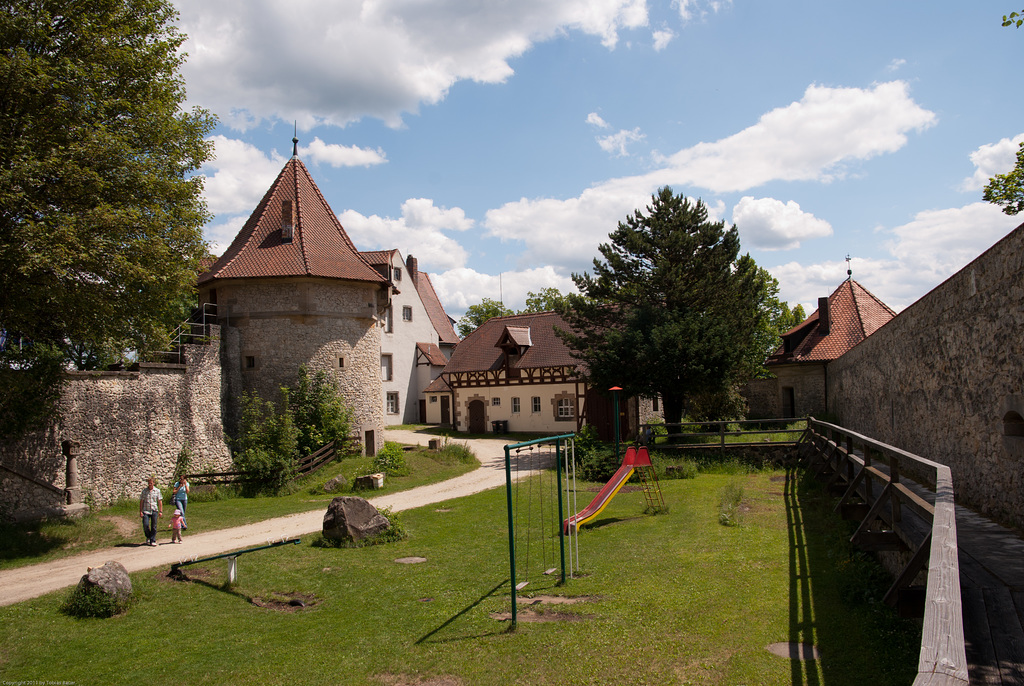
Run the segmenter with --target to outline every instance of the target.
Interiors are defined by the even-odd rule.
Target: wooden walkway
[[[969,678],[972,685],[1005,684],[1024,684],[1024,540],[1016,533],[958,505],[956,509],[962,609]]]

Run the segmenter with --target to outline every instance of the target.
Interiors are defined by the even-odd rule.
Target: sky
[[[898,312],[918,299],[1023,222],[981,199],[988,177],[1011,170],[1024,132],[1024,100],[1018,74],[1024,59],[1024,29],[1001,27],[1002,15],[1021,8],[1008,0],[938,0],[928,3],[886,0],[842,3],[801,0],[476,0],[174,0],[185,41],[187,103],[216,113],[215,157],[202,168],[211,220],[203,231],[216,255],[224,251],[291,155],[296,127],[301,159],[359,250],[398,249],[428,273],[449,315],[456,319],[485,296],[520,310],[528,294],[549,287],[574,291],[571,275],[589,271],[618,222],[650,205],[652,194],[664,186],[706,204],[711,218],[737,226],[743,248],[780,283],[780,298],[813,312],[818,297],[832,293],[853,269],[852,277]]]

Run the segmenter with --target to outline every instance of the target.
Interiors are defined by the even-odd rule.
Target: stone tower
[[[348,404],[354,409],[353,430],[358,430],[367,454],[374,454],[381,445],[384,421],[381,397],[379,314],[385,310],[390,299],[387,280],[360,255],[302,163],[294,153],[225,253],[198,280],[200,303],[216,303],[221,335],[225,428],[230,436],[238,428],[240,395],[251,390],[268,400],[279,401],[280,387],[294,385],[301,364],[312,370],[325,370],[335,378]]]

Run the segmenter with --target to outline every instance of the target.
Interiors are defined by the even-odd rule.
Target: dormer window
[[[293,238],[294,218],[291,200],[283,200],[281,204],[281,237],[282,243],[291,243]]]

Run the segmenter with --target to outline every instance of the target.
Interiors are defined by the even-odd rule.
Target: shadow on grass
[[[11,560],[28,557],[41,556],[54,550],[62,548],[72,540],[72,535],[65,536],[58,533],[44,533],[34,526],[25,524],[2,524],[0,528],[0,560]]]
[[[899,618],[894,610],[883,603],[882,599],[891,579],[875,559],[855,549],[849,541],[852,527],[833,512],[834,502],[815,481],[798,468],[787,470],[784,494],[789,532],[789,642],[816,646],[821,653],[820,665],[791,658],[791,683],[795,686],[853,686],[867,683],[893,686],[911,683],[914,679],[921,633],[919,622]]]
[[[434,629],[415,641],[415,645],[427,643],[447,643],[507,633],[508,629],[503,629],[500,631],[493,631],[470,635],[447,638],[434,639],[433,637],[440,632],[450,626],[457,620],[476,607],[485,600],[495,594],[497,591],[508,583],[508,578],[485,593],[476,600],[451,617]]]
[[[243,600],[247,603],[252,603],[252,597],[235,589],[234,587],[228,586],[226,582],[218,583],[214,583],[197,576],[191,577],[187,573],[179,569],[169,571],[167,575],[169,579],[179,582],[190,583],[205,587],[209,589],[227,594]],[[201,568],[193,573],[209,574],[210,572],[204,568]]]

